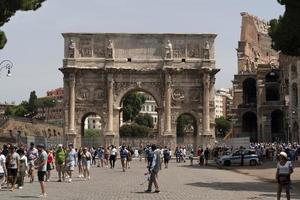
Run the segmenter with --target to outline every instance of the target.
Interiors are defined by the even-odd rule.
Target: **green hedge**
[[[149,132],[149,128],[144,126],[133,123],[134,124],[126,124],[121,127],[120,128],[120,137],[134,137],[139,138],[144,137],[148,137]]]

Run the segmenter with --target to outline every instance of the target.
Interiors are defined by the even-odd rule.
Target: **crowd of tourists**
[[[259,159],[261,162],[268,161],[277,161],[279,153],[282,152],[286,152],[290,161],[294,161],[298,159],[298,156],[300,156],[300,145],[297,143],[250,143],[250,144],[246,146],[241,146],[237,148],[242,149],[240,148],[252,149],[258,155]],[[224,144],[219,144],[221,145],[216,145],[215,147],[210,149],[210,154],[211,152],[212,159],[215,158],[225,155],[227,155],[235,150],[232,146]]]
[[[47,148],[42,144],[35,145],[34,143],[30,143],[30,146],[24,145],[15,146],[11,144],[4,145],[0,150],[0,189],[4,186],[13,192],[16,189],[23,189],[25,177],[28,177],[29,183],[33,183],[36,175],[41,187],[41,193],[40,197],[46,197],[45,181],[47,182],[51,179],[52,171],[56,169],[58,176],[57,182],[67,182],[71,183],[74,175],[75,168],[78,168],[78,177],[86,181],[90,180],[90,169],[92,165],[99,167],[115,169],[117,158],[120,158],[120,162],[124,173],[129,167],[133,157],[137,157],[141,161],[144,156],[146,162],[149,185],[147,191],[151,190],[153,182],[158,193],[159,191],[157,180],[157,174],[163,162],[166,169],[168,168],[168,164],[171,157],[171,152],[170,148],[159,148],[154,145],[141,146],[139,149],[134,149],[129,146],[122,145],[118,147],[111,145],[107,147],[100,146],[97,148],[80,147],[79,149],[75,149],[73,144],[68,144],[66,147],[59,143],[55,148]]]
[[[72,143],[64,147],[61,143],[54,148],[47,148],[42,144],[36,145],[32,142],[29,146],[23,145],[15,146],[11,144],[4,145],[0,150],[0,187],[5,186],[12,191],[16,189],[22,189],[24,186],[24,180],[27,176],[30,183],[34,182],[36,174],[40,184],[41,192],[40,197],[46,197],[45,182],[49,181],[52,177],[53,170],[56,169],[58,176],[57,182],[72,182],[75,168],[78,168],[78,177],[87,181],[91,179],[90,170],[91,166],[115,169],[117,158],[119,158],[123,173],[131,167],[131,162],[135,156],[140,162],[144,158],[148,170],[145,174],[148,187],[145,192],[151,192],[153,183],[155,187],[155,192],[160,192],[157,179],[159,170],[163,167],[167,169],[172,156],[174,156],[177,163],[186,162],[187,158],[193,166],[193,160],[197,157],[199,165],[208,165],[208,160],[213,159],[219,156],[225,155],[234,150],[233,147],[226,145],[217,145],[212,148],[197,148],[194,153],[194,148],[187,148],[182,145],[178,145],[175,149],[173,153],[169,147],[160,147],[153,144],[134,148],[125,145],[117,146],[111,145],[107,147],[99,146],[98,148],[90,147],[82,147],[75,149]],[[281,178],[289,171],[289,177],[292,172],[291,161],[296,161],[300,153],[300,147],[297,143],[292,144],[262,143],[251,143],[247,148],[254,150],[261,160],[278,161],[277,174],[278,184],[282,186],[278,190],[278,195],[284,187],[289,194],[289,188],[286,187],[286,183],[290,181],[290,178]]]

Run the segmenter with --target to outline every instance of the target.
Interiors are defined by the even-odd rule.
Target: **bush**
[[[135,122],[139,125],[140,125],[151,128],[155,127],[153,125],[153,120],[152,116],[146,113],[147,114],[141,115],[143,114],[140,114],[136,117]]]
[[[98,129],[85,129],[84,132],[84,137],[91,137],[89,138],[94,137],[99,137],[100,135],[100,130]]]
[[[120,129],[120,137],[136,137],[138,138],[143,137],[147,137],[149,133],[149,128],[138,124],[132,123],[134,124],[127,124],[123,125]]]

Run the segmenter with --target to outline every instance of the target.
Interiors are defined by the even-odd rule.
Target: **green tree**
[[[0,27],[1,27],[10,20],[10,19],[18,10],[23,11],[36,10],[41,7],[42,3],[47,0],[1,0],[0,3]],[[4,32],[0,30],[0,49],[2,49],[5,45],[7,41],[6,37]]]
[[[10,116],[22,117],[26,117],[28,113],[28,102],[26,101],[22,101],[19,105],[11,106],[8,107],[5,111],[5,115]]]
[[[134,121],[136,117],[139,113],[141,109],[143,104],[145,103],[146,99],[144,95],[140,93],[134,92],[136,93],[131,93],[127,95],[124,99],[123,104],[123,121],[125,122]]]
[[[275,50],[279,50],[283,53],[287,55],[294,56],[300,56],[300,0],[277,0],[280,4],[285,6],[285,13],[277,19],[272,19],[270,22],[269,34],[272,39],[272,46]]]
[[[221,118],[216,118],[215,121],[215,129],[217,134],[216,135],[220,137],[224,137],[229,130],[230,130],[230,125],[231,127],[230,121],[224,118],[225,117],[219,117]]]
[[[154,127],[153,124],[153,119],[151,115],[147,113],[145,114],[141,114],[137,115],[136,119],[135,117],[135,122],[140,125],[142,125],[149,128],[153,128]]]
[[[30,93],[30,97],[28,103],[28,109],[29,113],[35,114],[36,112],[37,107],[36,106],[36,102],[37,98],[36,93],[37,92],[33,91]]]

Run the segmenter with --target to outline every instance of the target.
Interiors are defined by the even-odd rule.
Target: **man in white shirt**
[[[1,186],[4,181],[4,177],[5,178],[7,173],[6,170],[6,164],[5,166],[6,159],[4,155],[3,156],[2,151],[1,149],[0,158],[0,188],[1,190]]]

